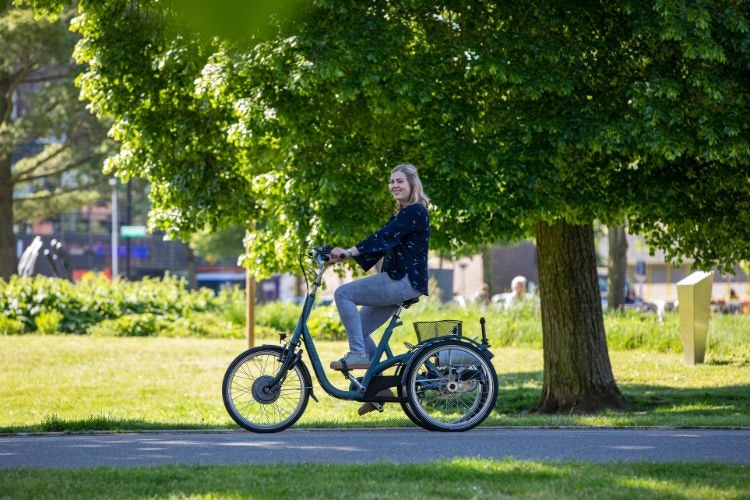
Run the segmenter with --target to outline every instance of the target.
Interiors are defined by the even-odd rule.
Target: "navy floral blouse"
[[[383,264],[381,272],[386,272],[392,280],[400,280],[407,274],[411,285],[424,295],[428,295],[428,252],[430,228],[428,211],[423,205],[416,203],[405,207],[389,219],[383,227],[356,245],[361,254],[353,258],[366,272],[383,257]]]

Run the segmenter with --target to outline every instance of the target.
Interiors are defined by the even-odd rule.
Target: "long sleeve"
[[[414,204],[403,208],[386,223],[383,227],[360,242],[356,246],[360,253],[355,259],[364,270],[368,270],[383,257],[383,272],[387,272],[392,279],[401,279],[407,273],[413,287],[427,295],[427,263],[430,227],[428,211],[421,204]]]

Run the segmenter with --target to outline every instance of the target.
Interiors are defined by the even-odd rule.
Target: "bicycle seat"
[[[410,306],[415,304],[419,302],[420,298],[421,297],[415,297],[417,298],[410,299],[405,301],[401,303],[401,307],[405,308],[409,308]]]

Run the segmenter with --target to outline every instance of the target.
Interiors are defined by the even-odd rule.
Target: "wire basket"
[[[413,323],[419,344],[428,339],[451,335],[456,336],[462,336],[462,322],[459,320],[439,320],[437,321],[433,321],[415,322]]]

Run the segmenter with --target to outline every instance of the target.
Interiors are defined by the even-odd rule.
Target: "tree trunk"
[[[11,161],[9,155],[0,155],[0,278],[7,280],[12,275],[17,272],[15,237],[13,231],[13,184],[11,178]]]
[[[608,408],[622,409],[626,402],[618,388],[613,376],[606,343],[597,274],[593,227],[572,225],[560,220],[553,225],[542,222],[537,223],[536,230],[543,334],[544,366],[543,388],[538,411],[545,413],[577,413],[592,412]]]
[[[608,307],[616,309],[622,308],[625,303],[625,290],[627,270],[627,251],[628,245],[626,235],[626,230],[624,225],[608,228],[609,257],[608,270]]]
[[[11,157],[8,151],[0,151],[0,278],[7,280],[12,275],[17,272],[15,240],[13,229],[13,190]],[[10,84],[8,75],[0,75],[0,119],[9,114],[10,98]],[[2,8],[0,13],[6,9]]]

